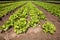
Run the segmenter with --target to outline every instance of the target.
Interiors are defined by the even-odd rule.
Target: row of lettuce
[[[53,4],[44,2],[35,2],[36,4],[45,9],[52,14],[58,17],[59,19],[60,17],[60,6],[58,5]]]
[[[0,8],[13,4],[14,2],[10,3],[5,3],[1,4],[0,2]]]
[[[1,25],[0,29],[5,31],[9,29],[10,27],[14,27],[14,32],[18,33],[17,34],[26,32],[28,29],[28,28],[32,27],[36,27],[38,24],[39,22],[40,24],[41,20],[46,20],[46,17],[43,13],[43,12],[36,8],[35,5],[34,5],[30,2],[27,3],[27,4],[17,10],[14,14],[10,16],[8,21],[2,26]],[[48,32],[53,34],[56,30],[54,25],[50,22],[45,22],[42,27],[44,30],[42,31],[47,32]],[[28,7],[28,5],[29,5],[29,6]]]
[[[20,6],[26,2],[22,3],[24,2],[13,2],[13,3],[1,4],[0,5],[3,5],[1,6],[0,7],[0,17],[4,16],[8,13],[6,12],[11,12],[9,11],[13,10],[19,6]]]

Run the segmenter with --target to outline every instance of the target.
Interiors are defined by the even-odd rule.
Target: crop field
[[[33,1],[15,1],[17,2],[13,1],[15,2],[11,1],[3,1],[5,2],[1,1],[0,2],[0,40],[60,40],[60,4],[56,4],[47,2]]]

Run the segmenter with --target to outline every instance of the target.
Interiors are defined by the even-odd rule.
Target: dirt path
[[[7,13],[7,15],[3,16],[1,21],[0,19],[0,26],[1,26],[8,20],[11,15],[21,7],[27,3],[23,3],[25,4],[21,5],[18,7],[14,9]]]
[[[52,22],[56,27],[56,32],[53,36],[52,34],[51,37],[53,40],[60,40],[60,22],[57,20],[59,20],[58,17],[51,15],[52,14],[46,11],[46,10],[39,6],[33,3],[39,10],[44,11],[42,12],[46,15],[47,19],[48,20]],[[47,39],[49,36],[48,34],[48,36]]]

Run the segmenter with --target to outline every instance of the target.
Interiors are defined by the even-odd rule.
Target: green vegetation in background
[[[9,12],[12,10],[13,10],[19,6],[23,4],[26,2],[23,3],[22,1],[20,2],[16,2],[5,4],[0,4],[0,19],[3,15],[4,16]]]
[[[44,2],[35,2],[35,3],[45,9],[52,14],[58,17],[59,19],[60,17],[60,6],[58,4],[57,6],[53,4]]]
[[[1,1],[60,1],[60,0],[0,0]]]

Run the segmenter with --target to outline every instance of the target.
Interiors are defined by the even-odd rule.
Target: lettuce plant
[[[44,32],[48,32],[49,33],[54,34],[54,33],[56,30],[55,26],[53,26],[55,25],[50,22],[45,22],[42,27]]]

